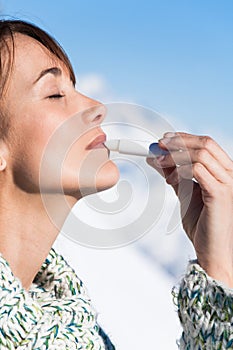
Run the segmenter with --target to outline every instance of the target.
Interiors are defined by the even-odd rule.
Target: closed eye
[[[49,99],[59,99],[64,97],[66,95],[59,94],[56,94],[48,96]]]

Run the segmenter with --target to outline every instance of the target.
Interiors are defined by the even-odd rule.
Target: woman
[[[1,286],[0,296],[1,300],[1,348],[16,349],[110,349],[114,348],[106,336],[96,323],[96,315],[83,284],[63,259],[51,247],[59,231],[58,227],[51,222],[45,208],[40,194],[39,171],[44,149],[55,130],[72,116],[78,114],[79,118],[76,122],[76,141],[71,147],[63,164],[61,179],[56,168],[56,157],[59,152],[59,143],[55,147],[47,162],[47,181],[42,183],[44,194],[54,202],[53,209],[57,210],[61,226],[67,215],[67,208],[60,207],[59,196],[64,197],[71,208],[85,192],[92,192],[113,186],[118,178],[118,169],[108,158],[107,148],[94,148],[96,143],[103,142],[105,136],[100,127],[105,111],[102,105],[82,95],[75,90],[75,78],[69,60],[55,41],[37,27],[18,21],[0,21],[1,63],[1,145],[0,150],[1,190],[0,199],[1,213],[0,218]],[[77,182],[77,174],[80,170],[85,159],[94,177],[84,173],[80,180],[81,186]]]
[[[0,199],[1,210],[0,221],[0,260],[1,266],[0,293],[0,342],[3,349],[114,349],[112,343],[97,323],[97,317],[84,286],[67,262],[51,248],[69,211],[78,200],[85,195],[109,188],[115,184],[119,177],[118,169],[108,157],[108,150],[101,145],[106,138],[100,127],[105,111],[103,106],[75,90],[75,77],[69,60],[57,43],[43,31],[33,25],[20,21],[1,21],[0,23],[1,67],[1,105],[0,182],[1,186]],[[173,134],[167,133],[160,142],[161,147],[170,151],[169,155],[154,160],[147,158],[148,163],[165,176],[167,182],[173,186],[181,202],[184,227],[196,250],[198,262],[191,262],[177,294],[179,316],[184,330],[180,345],[181,349],[219,348],[230,348],[232,332],[231,321],[233,314],[231,303],[232,271],[232,242],[233,222],[231,218],[232,206],[232,185],[233,169],[232,162],[223,150],[210,138],[178,133]],[[75,115],[79,117],[75,119],[76,142],[71,145],[60,170],[56,161],[62,137],[55,145],[49,154],[45,168],[47,172],[41,187],[39,174],[43,153],[51,137],[59,127]],[[46,196],[58,218],[59,225],[55,226],[48,216],[41,197],[42,192]],[[59,198],[65,196],[69,209],[60,206]],[[192,197],[188,207],[186,198],[190,192],[190,181],[193,186]],[[187,154],[191,159],[191,167],[187,160]]]

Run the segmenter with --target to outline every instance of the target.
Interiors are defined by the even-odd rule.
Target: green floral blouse
[[[24,290],[19,279],[14,276],[7,261],[0,255],[0,349],[35,350],[70,350],[74,349],[105,350],[114,350],[115,348],[108,337],[97,323],[97,314],[92,305],[86,289],[74,271],[60,254],[52,248],[34,279],[29,291]],[[183,329],[182,336],[178,343],[178,347],[183,350],[218,350],[233,349],[233,290],[210,278],[196,262],[191,262],[177,290],[173,292],[177,306],[178,315]],[[156,349],[156,341],[155,343],[151,349]]]
[[[104,350],[102,349],[114,350],[115,348],[108,337],[97,323],[97,314],[92,305],[86,289],[83,284],[74,271],[68,264],[63,257],[52,248],[47,258],[42,265],[40,270],[35,277],[29,291],[24,290],[19,279],[14,276],[7,261],[6,261],[0,253],[0,271],[1,275],[0,282],[0,349],[34,350],[59,349],[64,350],[81,349]]]

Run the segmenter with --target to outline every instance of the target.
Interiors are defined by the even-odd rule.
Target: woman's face
[[[91,143],[100,135],[100,143],[104,141],[103,135],[100,125],[104,118],[105,110],[102,105],[76,91],[70,79],[69,73],[64,64],[53,55],[42,45],[30,37],[20,34],[15,34],[15,56],[13,70],[11,74],[8,88],[3,101],[3,109],[11,122],[11,131],[9,135],[14,135],[8,138],[9,158],[6,170],[11,173],[13,181],[19,188],[31,192],[39,192],[43,186],[44,191],[60,192],[61,187],[65,194],[79,198],[84,195],[109,188],[117,182],[119,175],[117,167],[108,157],[108,150],[102,145],[96,145]]]

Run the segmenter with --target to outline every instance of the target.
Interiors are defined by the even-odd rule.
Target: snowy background
[[[62,1],[1,0],[0,5],[1,13],[30,21],[40,26],[52,34],[62,45],[70,57],[77,75],[77,87],[81,92],[107,103],[117,102],[134,103],[153,110],[158,110],[175,129],[197,134],[208,134],[215,138],[229,154],[233,155],[232,129],[233,101],[233,2],[229,0],[189,0],[122,1],[112,2],[106,1],[82,1],[74,0]],[[166,198],[160,218],[154,227],[145,235],[135,242],[120,248],[104,250],[89,248],[76,243],[61,233],[53,246],[67,259],[85,283],[97,311],[100,323],[120,350],[162,349],[177,350],[176,341],[181,331],[171,293],[172,287],[178,284],[184,273],[188,260],[194,257],[194,252],[179,223],[179,214],[175,218],[176,228],[168,235],[167,228],[177,203],[174,193],[169,187],[155,180],[151,182],[150,192],[156,190],[159,199],[166,192]],[[145,185],[139,177],[135,182],[135,174],[133,168],[122,170],[121,177],[127,176],[128,183],[134,183],[134,199],[131,203],[130,215],[134,215],[141,207]],[[90,218],[90,210],[85,203],[79,202],[74,209],[74,215],[81,215],[84,221]],[[108,215],[99,217],[93,211],[92,216],[92,224],[108,223],[110,219]],[[101,196],[107,202],[116,200],[117,186]],[[126,122],[134,123],[134,119],[129,115]],[[157,177],[152,168],[150,176]],[[78,230],[78,226],[73,226],[72,231]]]

